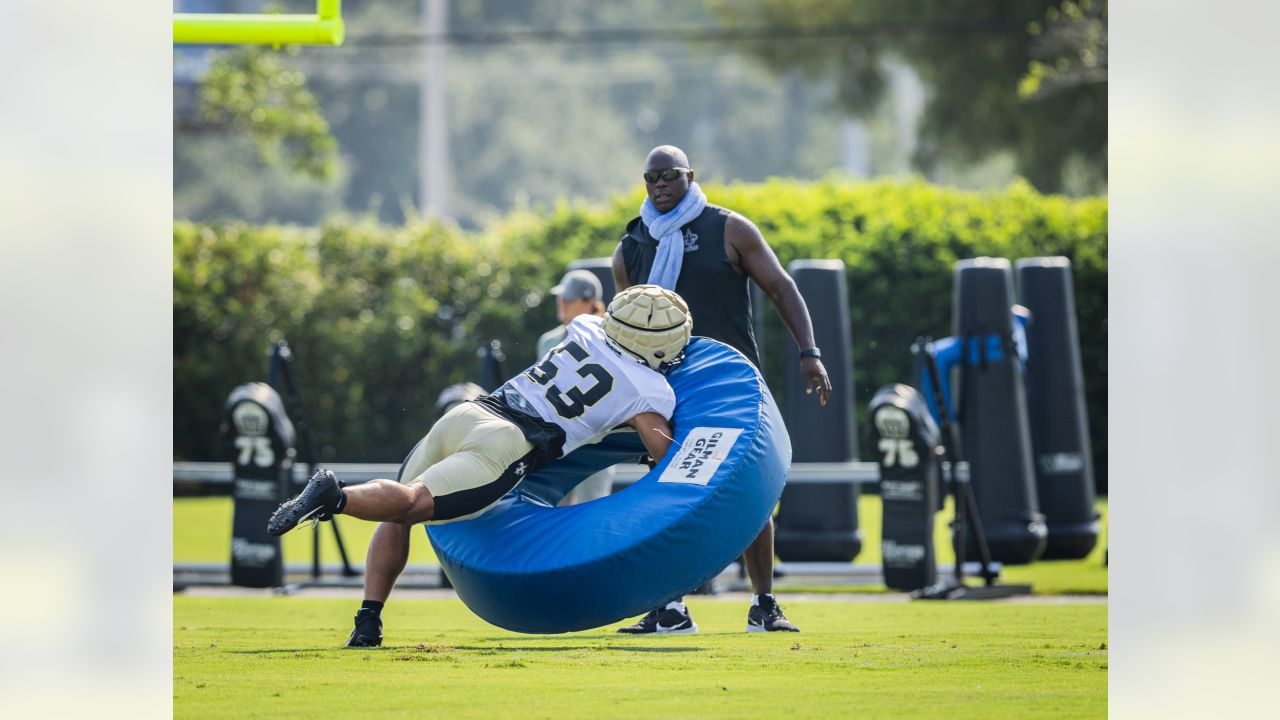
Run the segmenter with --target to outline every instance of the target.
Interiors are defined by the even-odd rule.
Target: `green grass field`
[[[1095,718],[1107,715],[1107,608],[1105,604],[915,603],[792,601],[785,606],[802,633],[746,634],[745,603],[695,597],[687,602],[703,630],[692,636],[619,637],[612,628],[554,636],[517,635],[487,625],[455,600],[403,600],[390,604],[384,614],[387,647],[364,650],[341,650],[356,601],[291,597],[215,598],[174,597],[174,716],[208,718],[297,717],[599,718],[668,717],[918,718],[923,717]]]
[[[174,500],[174,561],[178,563],[208,562],[227,563],[231,554],[232,501],[228,498],[180,498]],[[1104,499],[1096,504],[1102,516],[1102,532],[1095,550],[1083,560],[1038,562],[1027,566],[1005,568],[1004,580],[1017,583],[1031,583],[1036,594],[1089,593],[1107,593],[1107,569],[1103,562],[1107,539],[1107,505]],[[863,550],[854,561],[860,565],[880,565],[880,498],[874,494],[860,497],[859,521],[864,534]],[[374,524],[339,516],[338,521],[352,563],[362,564]],[[310,563],[312,535],[309,530],[287,534],[283,539],[285,563]],[[947,529],[952,513],[949,500],[946,508],[936,517],[935,538],[939,564],[951,564],[954,560]],[[869,592],[884,591],[884,585],[814,585],[792,586],[791,581],[781,580],[780,589],[816,591]],[[415,532],[409,564],[436,564],[434,554],[423,533]],[[330,530],[322,528],[321,556],[324,562],[337,562],[338,554]]]
[[[304,597],[204,597],[177,595],[174,599],[174,717],[275,717],[305,714],[327,717],[781,717],[902,717],[1065,718],[1104,717],[1107,710],[1107,604],[1094,602],[1076,604],[984,602],[923,603],[876,602],[883,585],[800,585],[781,579],[776,587],[789,616],[804,630],[798,634],[744,634],[746,603],[740,597],[690,596],[687,601],[702,631],[694,636],[631,637],[616,635],[614,628],[552,636],[526,636],[502,631],[477,618],[457,600],[394,598],[384,614],[387,647],[368,650],[342,650],[357,600]],[[174,500],[174,556],[176,562],[228,562],[232,505],[226,497]],[[1105,500],[1099,502],[1104,531],[1095,551],[1084,560],[1045,562],[1004,569],[1007,582],[1031,582],[1038,594],[1107,593]],[[879,564],[880,506],[877,496],[863,496],[859,509],[864,542],[857,564]],[[352,560],[361,564],[373,524],[339,518]],[[284,537],[286,562],[309,562],[311,534],[303,531]],[[937,545],[940,564],[953,561],[947,534],[950,506],[938,517]],[[435,563],[429,542],[418,532],[412,546],[410,564]],[[336,562],[336,548],[328,531],[322,533],[324,562]],[[863,600],[824,595],[793,597],[798,592],[859,592]]]

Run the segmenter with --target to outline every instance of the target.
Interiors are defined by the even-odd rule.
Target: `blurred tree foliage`
[[[1019,96],[1025,99],[1039,99],[1061,91],[1086,85],[1107,82],[1108,38],[1107,34],[1108,0],[1067,0],[1058,7],[1048,8],[1044,21],[1032,23],[1028,31],[1036,39],[1032,46],[1033,59],[1019,85]]]
[[[341,168],[334,180],[320,180],[294,172],[280,164],[268,165],[261,160],[255,140],[245,134],[230,134],[218,132],[200,132],[186,135],[175,147],[173,164],[175,215],[213,219],[229,217],[313,224],[326,210],[341,207],[342,191],[348,170]]]
[[[431,424],[436,395],[449,383],[479,379],[478,348],[492,338],[502,339],[510,375],[531,364],[537,337],[555,324],[554,304],[546,293],[572,259],[608,256],[642,198],[638,191],[595,206],[560,204],[544,213],[516,212],[475,233],[432,222],[387,227],[370,220],[334,219],[317,229],[176,223],[174,238],[174,455],[180,459],[218,459],[217,428],[223,401],[234,385],[265,377],[269,342],[284,337],[294,350],[302,390],[325,461],[393,461],[401,458]],[[910,342],[919,334],[949,335],[952,266],[960,259],[984,255],[1010,258],[1063,255],[1072,260],[1092,444],[1100,483],[1105,488],[1107,412],[1107,201],[1103,198],[1074,199],[1042,195],[1023,182],[1000,192],[971,193],[914,182],[855,183],[832,177],[816,183],[775,180],[759,184],[707,185],[711,201],[745,212],[760,227],[784,264],[800,258],[838,258],[846,262],[855,361],[855,406],[865,425],[865,404],[880,385],[911,380]],[[764,348],[766,375],[777,394],[785,385],[778,374],[788,337],[771,311],[767,332],[777,340]]]
[[[1106,5],[1095,0],[1062,3],[1058,0],[708,0],[726,25],[734,28],[769,26],[794,32],[823,33],[822,42],[786,41],[749,45],[748,52],[779,73],[800,69],[811,77],[832,77],[836,80],[840,102],[851,112],[867,117],[880,104],[886,88],[887,58],[906,60],[930,90],[914,158],[918,169],[928,174],[946,160],[976,163],[1004,150],[1016,157],[1017,171],[1043,191],[1099,192],[1105,188],[1107,171],[1107,90],[1105,71]],[[842,27],[849,32],[842,40],[831,40],[831,34]]]
[[[319,180],[330,180],[336,176],[338,164],[337,144],[314,96],[307,88],[304,73],[285,66],[278,51],[260,47],[245,47],[226,51],[218,55],[200,82],[199,95],[200,112],[206,121],[234,132],[244,132],[254,140],[261,160],[270,165],[282,163],[292,171]]]
[[[268,344],[284,338],[293,350],[299,381],[322,456],[328,460],[384,460],[402,457],[429,425],[437,392],[448,384],[473,378],[477,337],[521,337],[520,328],[526,323],[525,290],[513,281],[512,268],[493,263],[498,254],[492,238],[468,237],[444,225],[423,224],[393,229],[366,221],[335,220],[318,229],[175,223],[174,245],[175,452],[181,457],[217,457],[217,444],[213,435],[227,391],[241,382],[266,377]]]
[[[327,213],[340,208],[342,192],[349,178],[349,169],[304,73],[296,67],[297,48],[284,51],[254,47],[229,50],[204,50],[176,58],[175,82],[174,203],[175,217],[236,218],[315,223]]]

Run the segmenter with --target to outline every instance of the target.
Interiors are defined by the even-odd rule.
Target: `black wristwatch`
[[[816,358],[820,359],[822,356],[819,348],[815,346],[798,352],[801,359],[806,358]]]

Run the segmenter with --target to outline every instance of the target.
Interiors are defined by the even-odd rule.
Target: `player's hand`
[[[800,360],[800,369],[804,382],[806,394],[818,393],[820,404],[825,406],[829,398],[832,386],[824,366],[819,358],[807,357]]]

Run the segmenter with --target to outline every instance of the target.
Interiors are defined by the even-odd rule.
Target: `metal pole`
[[[419,210],[429,217],[443,218],[448,216],[448,175],[447,80],[446,71],[447,51],[444,37],[447,30],[448,7],[446,0],[422,0],[422,15],[426,37],[425,58],[420,98],[419,177]]]
[[[289,407],[289,413],[292,417],[298,434],[301,458],[307,465],[309,471],[314,471],[318,466],[319,459],[310,427],[305,414],[299,390],[292,371],[292,354],[285,342],[280,340],[274,347],[269,375],[273,379],[279,379],[287,390]],[[356,574],[350,563],[336,523],[331,521],[332,527],[343,568],[343,575],[350,576]],[[312,574],[314,580],[320,577],[320,528],[318,524],[313,527],[313,551]]]
[[[940,427],[945,444],[944,449],[949,468],[948,474],[953,495],[954,518],[953,523],[956,558],[955,567],[956,582],[963,587],[964,573],[963,567],[966,557],[967,525],[972,524],[975,536],[981,564],[981,574],[987,586],[992,586],[997,575],[992,569],[992,560],[985,533],[969,479],[962,481],[957,476],[960,449],[950,419],[950,409],[946,404],[941,388],[940,374],[932,351],[932,337],[917,338],[912,350],[921,353],[939,412]],[[962,367],[969,366],[968,342],[966,338]],[[980,350],[982,357],[985,362],[985,351]]]

